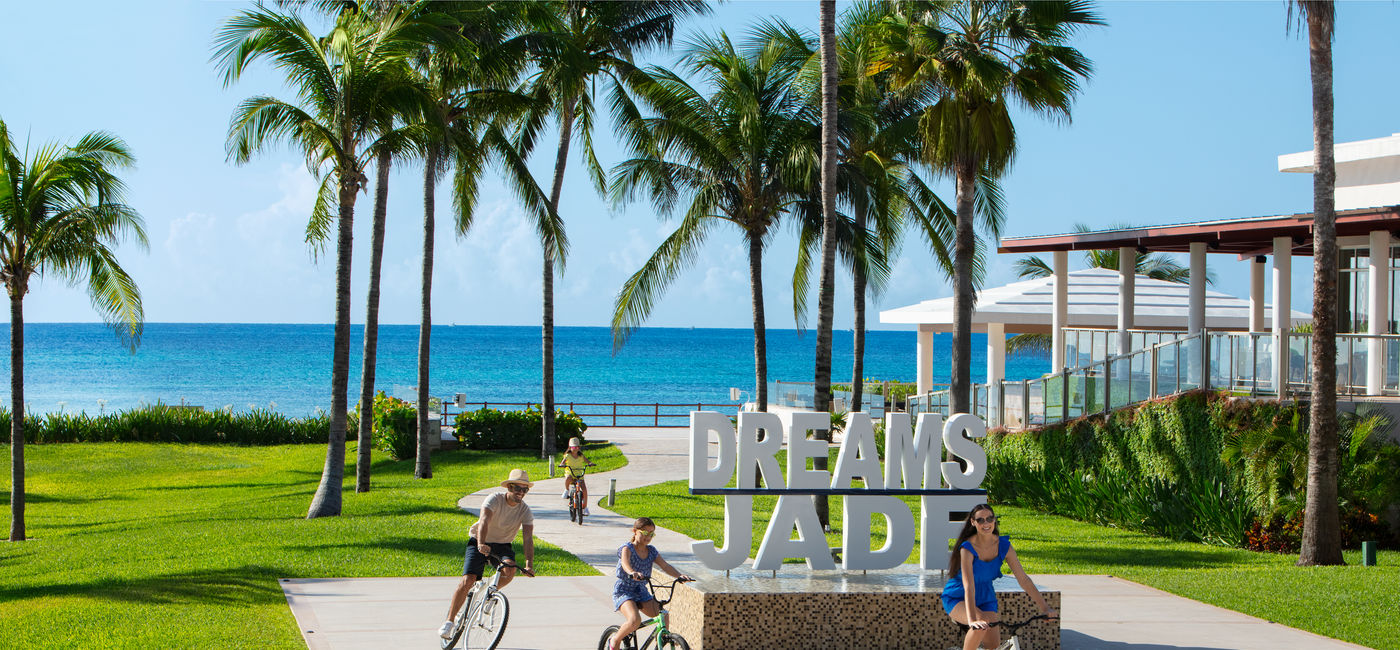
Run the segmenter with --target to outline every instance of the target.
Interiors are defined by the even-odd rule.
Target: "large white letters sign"
[[[774,413],[740,412],[736,427],[720,412],[695,411],[691,414],[689,483],[692,494],[724,494],[725,500],[724,548],[717,548],[710,539],[693,543],[692,551],[705,566],[722,571],[742,566],[751,546],[754,494],[775,494],[778,500],[753,563],[755,570],[777,570],[786,558],[802,558],[811,569],[835,569],[810,495],[821,494],[844,496],[842,568],[852,571],[898,567],[911,554],[916,538],[914,515],[899,495],[921,495],[918,539],[922,539],[920,565],[924,570],[947,567],[949,541],[958,534],[962,519],[951,515],[964,513],[985,500],[985,491],[978,489],[986,473],[986,452],[973,439],[987,435],[983,421],[971,414],[955,414],[945,422],[939,414],[920,414],[916,427],[908,414],[894,413],[886,415],[885,463],[881,465],[872,421],[867,413],[850,413],[833,471],[807,469],[809,459],[826,455],[827,443],[808,434],[829,428],[830,416],[825,413],[794,413],[788,426]],[[871,525],[876,515],[883,520],[887,538],[882,548],[872,550]],[[786,479],[775,455],[787,442]],[[963,463],[942,460],[944,448]],[[764,488],[754,488],[761,476]],[[733,479],[738,487],[726,487]]]

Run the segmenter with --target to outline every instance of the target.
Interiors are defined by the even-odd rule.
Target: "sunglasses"
[[[990,515],[986,517],[974,517],[974,521],[979,524],[985,524],[994,523],[997,519],[996,515]]]
[[[657,534],[653,531],[638,530],[637,531],[645,538],[653,538]]]
[[[521,494],[526,494],[531,489],[526,486],[512,484],[506,487],[509,491]]]

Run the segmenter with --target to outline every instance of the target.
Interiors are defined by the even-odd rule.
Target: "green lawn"
[[[455,451],[433,455],[434,479],[413,480],[413,462],[375,461],[370,493],[353,493],[355,444],[348,447],[343,516],[309,521],[304,518],[324,463],[325,445],[254,447],[121,443],[33,445],[27,447],[27,542],[0,544],[0,648],[100,647],[105,648],[305,648],[276,579],[280,578],[458,575],[472,517],[455,508],[461,496],[500,482],[512,467],[525,467],[534,478],[549,476],[545,464],[530,453]],[[592,568],[554,546],[537,543],[536,558],[541,575],[596,575]],[[622,466],[626,460],[611,446],[587,451],[600,472]],[[10,530],[8,471],[0,485],[0,525]]]
[[[1001,506],[997,508],[1004,534],[1011,535],[1026,571],[1039,574],[1106,574],[1118,576],[1180,595],[1327,636],[1377,648],[1400,649],[1400,552],[1380,552],[1377,567],[1361,567],[1359,552],[1346,553],[1347,567],[1293,567],[1296,556],[1268,554],[1167,540],[1118,529],[1101,527],[1020,508]],[[699,539],[711,539],[722,545],[723,510],[722,497],[690,497],[686,481],[674,481],[619,493],[615,511],[629,517],[650,516],[660,525]],[[756,552],[776,498],[755,497],[752,557]],[[831,498],[833,532],[828,537],[831,546],[840,546],[840,499]],[[873,534],[875,548],[883,543],[882,535]],[[907,498],[918,521],[917,502]],[[909,561],[918,562],[917,544]]]

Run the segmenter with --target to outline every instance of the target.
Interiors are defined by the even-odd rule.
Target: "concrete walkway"
[[[1037,585],[1062,592],[1062,649],[1067,650],[1318,650],[1363,648],[1184,598],[1111,576],[1035,575]],[[583,527],[569,521],[562,493],[563,479],[542,480],[532,476],[536,483],[527,500],[535,514],[535,535],[572,553],[602,572],[604,576],[517,578],[507,589],[511,609],[507,630],[499,647],[505,650],[596,650],[602,630],[615,620],[610,598],[617,548],[626,541],[631,521],[595,504]],[[285,579],[280,582],[309,649],[364,650],[388,648],[437,648],[436,628],[442,620],[457,577],[430,578]],[[596,502],[606,495],[609,478],[616,478],[619,491],[687,476],[687,431],[683,429],[619,428],[593,431],[615,442],[630,460],[626,468],[589,476],[590,500]],[[661,527],[653,543],[673,565],[694,562],[689,550],[691,539]],[[458,505],[475,514],[491,489],[464,497]]]

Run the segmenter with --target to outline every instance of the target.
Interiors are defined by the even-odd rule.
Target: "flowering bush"
[[[375,396],[372,408],[373,440],[375,447],[388,453],[395,460],[411,459],[416,457],[417,445],[417,411],[408,401],[389,396],[381,390]]]
[[[542,431],[542,410],[532,407],[522,411],[504,411],[493,409],[483,409],[458,414],[456,418],[456,435],[464,446],[473,449],[539,449]],[[587,426],[582,417],[571,411],[557,410],[555,418],[555,447],[561,450],[566,448],[571,437],[581,437]]]

